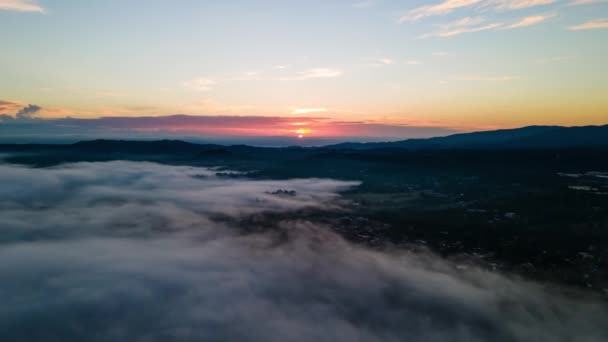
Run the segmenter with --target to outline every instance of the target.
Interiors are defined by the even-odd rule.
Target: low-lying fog
[[[118,161],[105,163],[79,163],[50,168],[33,168],[2,164],[0,168],[0,341],[429,341],[608,341],[608,306],[601,300],[581,296],[569,297],[528,282],[476,269],[457,270],[453,265],[433,255],[415,255],[400,251],[377,251],[348,243],[327,228],[308,221],[282,221],[278,231],[245,234],[233,223],[246,216],[269,211],[285,213],[309,207],[340,211],[345,203],[338,192],[359,185],[355,182],[321,179],[263,181],[215,177],[215,170]],[[295,196],[271,194],[278,189],[297,192]]]

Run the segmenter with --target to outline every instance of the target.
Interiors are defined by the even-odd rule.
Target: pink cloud
[[[334,121],[328,118],[310,117],[275,117],[253,116],[204,116],[172,115],[156,117],[104,117],[93,119],[65,118],[57,119],[32,119],[25,121],[15,120],[0,123],[0,132],[10,133],[14,134],[19,132],[34,135],[39,134],[93,136],[97,137],[106,135],[119,136],[123,138],[128,138],[135,134],[152,135],[158,137],[177,137],[184,136],[205,138],[210,137],[228,137],[232,136],[247,137],[290,137],[299,135],[330,138],[351,137],[364,138],[368,137],[411,138],[425,137],[450,134],[455,131],[443,127],[398,125],[364,122],[350,122]]]

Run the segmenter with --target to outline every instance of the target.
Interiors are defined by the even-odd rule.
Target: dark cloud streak
[[[41,118],[36,115],[50,110],[32,104],[26,105],[18,102],[0,101],[0,139],[2,143],[21,142],[43,142],[61,140],[72,143],[81,140],[104,138],[113,139],[161,139],[165,138],[176,139],[206,139],[213,142],[223,138],[236,138],[235,142],[244,143],[243,138],[252,137],[252,143],[262,137],[296,137],[298,129],[305,129],[310,138],[322,140],[326,143],[334,143],[338,141],[362,141],[395,140],[448,135],[459,132],[450,128],[426,126],[414,126],[365,122],[352,122],[338,121],[322,117],[291,116],[287,117],[251,116],[203,116],[181,115],[125,117],[117,116],[86,119],[66,117],[62,118]]]
[[[15,118],[18,120],[28,120],[33,118],[36,113],[42,109],[40,106],[29,104],[29,105],[23,108],[17,112]]]

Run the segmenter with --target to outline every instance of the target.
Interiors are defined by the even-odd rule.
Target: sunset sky
[[[25,128],[16,121],[37,121],[37,128],[48,133],[70,127],[112,131],[126,127],[139,131],[186,131],[195,135],[354,136],[397,138],[438,135],[455,132],[544,124],[557,125],[608,124],[608,1],[598,0],[360,0],[196,0],[122,0],[74,1],[52,0],[0,0],[0,127],[0,135]],[[177,114],[212,117],[192,120],[188,117],[152,118]],[[120,117],[147,117],[127,121]],[[77,120],[114,117],[108,120]]]

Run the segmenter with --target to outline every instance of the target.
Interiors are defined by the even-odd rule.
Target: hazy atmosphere
[[[21,342],[359,341],[364,342],[608,342],[608,19],[608,0],[0,0],[0,297],[0,341]]]
[[[286,1],[270,0],[190,1],[127,1],[1,0],[0,5],[0,37],[5,47],[0,55],[0,126],[10,126],[12,133],[33,141],[32,134],[48,138],[113,137],[116,131],[139,138],[177,136],[268,136],[328,138],[335,140],[392,140],[443,135],[456,131],[472,131],[534,125],[596,125],[606,123],[608,80],[605,58],[607,54],[608,3],[602,0],[486,0],[402,1],[388,0]],[[127,124],[107,120],[87,122],[39,122],[24,133],[22,127],[12,127],[11,117],[21,120],[39,118],[80,118],[162,116],[178,114],[216,116],[212,128],[204,122],[180,126],[179,120],[129,120]],[[227,117],[246,117],[237,126]],[[79,136],[65,127],[80,129],[87,128]]]

